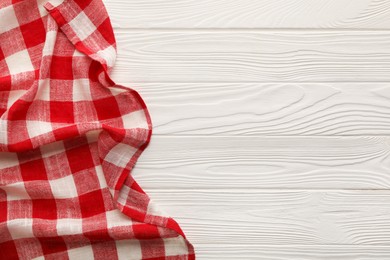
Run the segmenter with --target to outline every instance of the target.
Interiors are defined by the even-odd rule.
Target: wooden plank
[[[118,28],[376,28],[390,28],[390,3],[386,0],[308,0],[242,0],[238,1],[232,0],[190,0],[186,1],[174,0],[167,1],[155,0],[135,0],[131,1],[119,0],[104,0],[114,26]]]
[[[331,260],[335,259],[340,260],[355,260],[359,259],[370,260],[386,260],[390,259],[390,248],[387,246],[370,246],[330,245],[322,246],[314,245],[306,246],[308,245],[282,245],[284,246],[276,245],[250,245],[236,244],[234,240],[229,245],[207,244],[194,245],[199,259],[207,259],[214,260],[227,259],[236,260],[238,259],[253,260]]]
[[[331,135],[335,136],[354,135],[390,135],[390,85],[386,83],[142,83],[138,84],[124,83],[124,85],[137,89],[145,100],[152,116],[155,135],[232,135],[236,136],[251,135],[275,136],[298,135],[314,135],[318,136]]]
[[[368,245],[377,245],[390,246],[390,191],[361,190],[349,191],[265,190],[252,189],[223,189],[219,190],[199,189],[184,189],[186,190],[171,189],[149,190],[148,192],[156,205],[172,216],[178,221],[190,240],[196,245],[204,244],[271,245]]]
[[[112,77],[119,82],[194,82],[262,82],[266,81],[283,82],[301,82],[308,81],[325,82],[348,81],[352,82],[367,81],[390,81],[390,34],[378,31],[336,31],[308,31],[304,33],[300,31],[289,32],[283,31],[221,31],[137,31],[119,30],[116,35],[118,44],[118,58]]]
[[[203,137],[199,136],[175,137],[152,136],[151,143],[139,160],[133,170],[133,174],[143,188],[150,189],[218,189],[281,189],[285,188],[292,189],[296,188],[305,189],[390,189],[390,156],[390,137],[248,137],[240,136],[236,137],[228,136]]]

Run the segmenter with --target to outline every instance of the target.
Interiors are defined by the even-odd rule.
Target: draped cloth
[[[175,220],[159,211],[131,175],[131,171],[140,155],[150,141],[152,130],[151,119],[144,101],[134,89],[118,85],[109,76],[116,59],[116,43],[109,17],[101,0],[53,0],[48,2],[40,0],[0,0],[0,236],[0,259],[195,259],[194,250]]]

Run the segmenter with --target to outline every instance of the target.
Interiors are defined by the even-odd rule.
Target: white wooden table
[[[199,259],[273,259],[277,260],[330,259],[344,260],[357,259],[390,259],[390,1],[385,0],[105,0],[118,42],[118,58],[113,74],[114,81],[138,90],[149,107],[154,125],[154,134],[150,145],[136,165],[132,174],[156,204],[178,221],[197,251]]]

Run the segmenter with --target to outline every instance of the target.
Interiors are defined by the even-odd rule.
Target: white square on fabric
[[[52,126],[53,125],[49,122],[39,121],[35,121],[27,120],[26,122],[27,126],[27,130],[30,138],[31,138],[44,134],[48,133],[53,131]]]
[[[100,187],[103,189],[107,187],[108,187],[108,185],[103,172],[102,167],[101,165],[95,167],[95,171],[99,182]]]
[[[74,179],[72,175],[68,175],[68,176],[61,178],[53,180],[49,180],[50,188],[51,186],[52,193],[55,198],[73,198],[78,196],[77,190]]]
[[[26,219],[15,219],[7,221],[7,223],[8,229],[11,235],[14,240],[16,239],[33,237],[33,232],[32,225],[33,219],[29,218],[24,218]]]
[[[56,141],[58,142],[49,143],[44,145],[40,147],[42,158],[46,158],[59,154],[64,153],[65,149],[65,147],[63,141]]]
[[[136,128],[140,128],[147,129],[148,127],[146,119],[145,112],[142,110],[137,110],[139,111],[132,112],[128,114],[122,116],[123,124],[124,124],[124,128],[129,129]]]
[[[25,186],[23,182],[17,182],[19,183],[15,183],[4,186],[1,187],[1,189],[5,191],[7,195],[7,201],[20,200],[26,199],[30,199],[30,197],[26,190]]]
[[[127,201],[127,200],[129,197],[130,188],[126,185],[123,185],[121,189],[120,190],[119,195],[117,200],[119,204],[126,205]]]
[[[147,214],[159,216],[164,216],[169,217],[168,214],[161,209],[156,206],[154,202],[154,201],[150,200],[148,206],[147,210]]]
[[[138,240],[133,239],[131,240],[120,240],[116,241],[117,252],[118,256],[118,260],[137,260],[142,259],[142,251],[140,243]]]
[[[19,163],[18,157],[16,153],[2,153],[2,154],[0,157],[0,170],[3,169],[16,166],[20,164]]]
[[[179,255],[188,254],[188,250],[185,242],[183,238],[184,237],[179,236],[178,237],[172,238],[166,238],[162,240],[164,240],[165,254],[167,256],[175,256]]]
[[[116,209],[109,211],[106,212],[107,226],[109,228],[111,228],[121,226],[128,226],[132,224],[132,220],[128,217],[123,214],[120,210]]]
[[[42,56],[52,55],[54,51],[54,48],[57,36],[57,31],[48,31],[46,34],[46,38],[44,46],[42,52]]]
[[[124,93],[129,91],[129,89],[122,89],[114,87],[108,87],[108,88],[113,96],[116,96]]]
[[[91,91],[90,88],[90,84],[89,79],[74,79],[73,82],[73,101],[91,101],[92,99]]]
[[[4,144],[8,144],[8,133],[7,120],[4,120],[0,119],[0,143]]]
[[[95,26],[85,14],[84,12],[80,12],[74,19],[69,22],[69,24],[77,35],[81,41],[85,39],[98,29]]]
[[[34,99],[38,100],[49,101],[50,101],[50,79],[44,79],[38,81],[38,89],[36,95]]]
[[[116,51],[114,47],[113,46],[109,46],[109,47],[103,50],[98,51],[97,54],[104,59],[109,67],[110,67],[114,66],[116,58]]]
[[[71,249],[67,251],[69,259],[71,260],[75,260],[86,259],[84,260],[91,259],[95,259],[92,248],[90,245],[87,245],[87,246]]]
[[[7,64],[11,75],[34,70],[29,54],[27,50],[23,50],[18,52],[17,52],[5,58],[5,60]]]
[[[58,235],[66,235],[81,234],[82,232],[82,219],[72,218],[67,218],[63,219],[57,219],[57,223],[56,227]]]
[[[15,13],[14,9],[12,5],[9,6],[4,8],[0,8],[0,18],[1,16],[0,23],[0,34],[8,31],[14,28],[19,27],[18,21],[16,16]]]
[[[104,159],[108,162],[109,162],[119,167],[125,168],[127,164],[130,160],[137,150],[137,149],[129,145],[121,143],[115,145],[109,152]]]
[[[14,102],[15,102],[23,95],[28,91],[25,90],[14,90],[10,91],[8,100],[7,107],[10,108]]]

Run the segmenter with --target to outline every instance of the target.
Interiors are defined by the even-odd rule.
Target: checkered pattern
[[[116,46],[112,28],[104,6],[100,0],[52,0],[48,2],[40,0],[0,0],[0,233],[0,259],[194,259],[194,250],[175,221],[157,211],[147,195],[137,184],[130,173],[138,158],[149,142],[152,131],[151,120],[144,102],[136,91],[117,85],[110,79],[109,74],[116,58]]]

